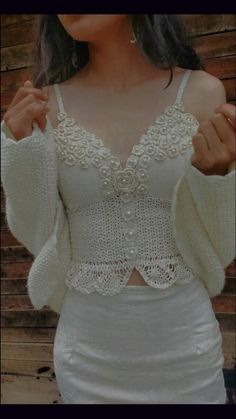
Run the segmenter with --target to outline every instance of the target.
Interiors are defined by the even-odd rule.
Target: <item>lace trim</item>
[[[105,264],[81,263],[72,260],[69,267],[65,281],[69,288],[75,288],[83,293],[88,294],[96,291],[100,294],[105,295],[113,295],[121,292],[122,290],[127,284],[134,267],[134,264],[130,264],[126,262],[116,261],[115,264]],[[135,266],[139,271],[143,278],[151,287],[164,289],[176,282],[184,284],[185,283],[189,283],[194,277],[193,273],[183,261],[180,255],[154,260],[153,259],[142,261],[136,261]]]
[[[192,137],[195,133],[199,124],[195,117],[190,113],[185,112],[183,103],[181,102],[167,107],[164,111],[156,120],[154,124],[149,126],[146,133],[142,135],[138,144],[134,145],[131,153],[124,167],[119,159],[111,153],[110,149],[104,145],[103,141],[82,127],[79,126],[73,118],[68,117],[65,112],[60,112],[56,115],[59,121],[58,127],[53,130],[56,143],[56,148],[59,159],[71,166],[77,164],[83,169],[87,169],[91,166],[97,167],[101,182],[103,195],[107,198],[111,198],[118,195],[129,194],[137,196],[142,196],[148,193],[149,189],[147,167],[148,169],[152,157],[158,162],[186,153],[188,149],[193,150],[192,141]]]

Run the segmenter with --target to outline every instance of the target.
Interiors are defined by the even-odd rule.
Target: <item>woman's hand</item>
[[[193,136],[192,141],[194,152],[191,161],[193,166],[194,166],[205,175],[225,175],[228,171],[229,166],[236,160],[235,141],[235,136],[236,134],[235,129],[236,107],[233,105],[227,103],[215,109],[215,114],[208,120],[200,123],[197,133]]]
[[[33,126],[33,121],[35,121],[38,125],[41,130],[44,131],[46,124],[46,113],[50,110],[47,106],[49,98],[48,96],[42,89],[34,88],[32,82],[28,80],[24,84],[23,86],[19,88],[9,106],[5,114],[4,113],[3,119],[6,125],[12,133],[17,141],[23,138],[32,134]]]

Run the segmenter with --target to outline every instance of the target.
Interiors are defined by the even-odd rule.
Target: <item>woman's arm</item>
[[[176,243],[181,252],[192,267],[195,273],[203,279],[208,285],[209,291],[212,296],[217,295],[223,287],[224,281],[224,269],[231,263],[235,256],[235,170],[232,170],[224,175],[207,175],[192,164],[192,156],[191,156],[184,174],[176,186],[172,203],[172,217],[173,227]],[[225,93],[222,83],[217,79],[206,74],[206,79],[201,87],[199,84],[198,94],[201,93],[202,100],[199,106],[202,105],[201,110],[202,120],[208,121],[214,114],[214,109],[223,104],[225,100]]]
[[[27,285],[30,298],[35,308],[40,309],[46,304],[53,295],[55,289],[61,286],[62,294],[65,290],[64,283],[64,277],[70,257],[70,246],[68,225],[62,201],[61,201],[57,185],[57,161],[52,128],[48,121],[44,134],[34,122],[33,134],[18,141],[14,139],[3,120],[1,124],[1,174],[6,206],[6,219],[11,232],[35,257],[29,273]],[[59,304],[58,297],[51,307],[58,311]]]
[[[45,240],[52,230],[54,222],[56,209],[56,204],[58,197],[57,185],[56,160],[53,143],[48,125],[44,135],[35,122],[33,133],[17,142],[11,134],[4,121],[1,122],[1,176],[3,188],[5,194],[6,210],[6,218],[10,229],[16,238],[35,256],[36,256]]]

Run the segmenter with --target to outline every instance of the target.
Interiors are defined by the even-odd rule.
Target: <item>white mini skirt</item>
[[[223,372],[224,360],[222,346],[222,335],[208,293],[200,279],[196,278],[186,285],[174,284],[165,290],[157,289],[147,286],[126,286],[121,293],[111,296],[104,296],[98,293],[84,294],[74,289],[68,289],[60,316],[55,337],[53,354],[56,379],[64,404],[225,404],[227,398]]]

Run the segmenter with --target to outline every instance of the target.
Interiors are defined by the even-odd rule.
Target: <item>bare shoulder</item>
[[[225,89],[223,84],[221,80],[205,71],[201,70],[193,70],[191,76],[189,83],[189,93],[188,98],[190,106],[194,111],[199,121],[201,122],[204,120],[209,119],[213,115],[216,108],[221,105],[227,101]]]
[[[191,82],[194,88],[194,85],[198,93],[205,96],[205,97],[209,95],[209,94],[213,94],[215,101],[218,97],[218,100],[223,99],[225,99],[225,91],[224,86],[221,80],[211,74],[206,72],[207,71],[199,70],[193,70],[192,73],[191,78]]]

